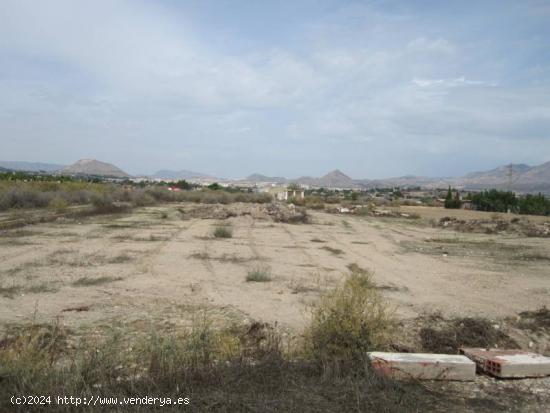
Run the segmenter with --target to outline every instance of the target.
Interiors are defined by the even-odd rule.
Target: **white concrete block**
[[[368,355],[371,361],[372,367],[380,374],[388,377],[397,378],[411,378],[423,380],[446,380],[473,381],[475,378],[476,364],[465,356],[459,355],[431,354],[419,353],[400,353],[378,352],[370,352]]]
[[[546,357],[539,354],[520,350],[507,350],[495,349],[473,348],[463,348],[459,350],[466,356],[475,361],[480,370],[497,377],[506,378],[541,377],[550,375],[550,357]]]

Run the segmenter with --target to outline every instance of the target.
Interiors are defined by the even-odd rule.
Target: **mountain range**
[[[456,188],[476,190],[493,188],[521,192],[541,192],[550,194],[550,161],[533,167],[525,164],[513,164],[501,166],[491,170],[470,173],[460,177],[441,177],[437,178],[409,175],[384,179],[354,179],[339,170],[335,170],[321,177],[304,176],[294,179],[282,177],[272,177],[256,173],[237,181],[213,177],[202,173],[186,170],[160,170],[147,178],[172,180],[181,179],[191,179],[201,181],[225,181],[244,184],[268,183],[279,184],[297,183],[302,185],[331,188],[367,189],[379,187],[407,187],[444,188],[450,185]],[[17,170],[33,172],[43,172],[85,176],[100,176],[120,178],[127,178],[131,176],[115,165],[91,159],[82,159],[69,166],[44,163],[9,161],[0,161],[0,171],[7,170]]]
[[[173,170],[160,170],[153,174],[149,176],[150,178],[161,179],[177,180],[184,179],[196,179],[223,180],[218,178],[212,177],[208,175],[192,171],[186,170],[181,170],[177,171]]]
[[[367,189],[379,187],[412,187],[435,188],[444,188],[450,185],[456,188],[478,190],[491,188],[521,192],[537,192],[550,193],[550,161],[540,165],[532,166],[521,164],[514,164],[502,166],[488,171],[474,172],[461,177],[427,177],[410,175],[392,178],[371,180],[367,179],[353,179],[337,169],[319,178],[309,177],[302,177],[295,179],[291,179],[276,177],[270,177],[259,174],[250,175],[245,181],[257,183],[262,182],[269,182],[282,184],[293,183],[312,186],[331,188],[363,188]]]
[[[0,167],[9,170],[21,171],[34,172],[52,172],[57,171],[65,167],[64,165],[53,164],[47,163],[34,162],[14,161],[0,161]]]

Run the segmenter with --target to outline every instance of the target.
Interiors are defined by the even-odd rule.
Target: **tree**
[[[445,200],[444,207],[448,209],[458,209],[461,207],[462,203],[458,191],[456,192],[454,198],[453,196],[453,192],[450,186],[449,186],[447,194]]]
[[[216,182],[209,185],[208,184],[208,188],[212,190],[218,190],[222,189],[222,186]]]
[[[184,190],[190,190],[192,187],[190,183],[185,180],[178,180],[174,185],[174,186]]]

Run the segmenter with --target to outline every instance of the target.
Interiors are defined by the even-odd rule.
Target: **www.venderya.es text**
[[[63,405],[86,406],[128,405],[131,406],[145,405],[154,406],[175,406],[179,405],[184,406],[190,404],[190,397],[155,397],[151,396],[133,397],[118,397],[96,396],[92,395],[88,396],[50,396],[28,395],[26,396],[12,396],[10,402],[14,405],[25,405],[29,406],[36,405]]]

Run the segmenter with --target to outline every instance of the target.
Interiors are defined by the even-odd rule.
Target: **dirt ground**
[[[410,319],[424,313],[439,311],[444,317],[467,316],[498,318],[516,316],[518,312],[537,309],[550,302],[550,239],[505,235],[466,234],[420,224],[420,220],[362,217],[311,212],[311,224],[285,224],[252,215],[233,216],[223,220],[196,218],[181,212],[202,206],[172,205],[144,208],[125,215],[113,215],[55,222],[2,231],[0,240],[0,325],[33,319],[43,321],[59,317],[69,326],[87,326],[97,322],[108,323],[114,319],[124,322],[186,323],[194,309],[206,307],[223,318],[236,321],[257,320],[275,323],[291,330],[298,330],[307,323],[310,307],[320,292],[337,284],[352,263],[374,271],[374,279],[401,319]],[[269,282],[246,282],[247,272],[259,268],[269,271],[273,279]],[[231,226],[233,238],[213,238],[215,225]]]
[[[279,222],[279,212],[269,215],[265,206],[246,204],[217,205],[171,204],[137,209],[130,213],[79,218],[60,218],[55,221],[0,231],[0,333],[29,322],[42,323],[60,322],[78,336],[102,335],[105,330],[121,328],[129,334],[185,328],[206,310],[210,319],[223,325],[258,321],[272,323],[290,337],[300,334],[308,323],[311,307],[322,292],[338,285],[352,263],[373,271],[376,284],[394,310],[400,326],[394,345],[398,351],[456,351],[467,335],[476,332],[491,346],[501,343],[550,355],[549,311],[540,308],[550,305],[550,238],[524,236],[519,233],[480,233],[464,232],[430,224],[446,215],[462,219],[491,219],[491,214],[468,211],[452,211],[434,208],[402,207],[401,212],[407,215],[419,214],[420,218],[358,216],[309,211],[309,223],[292,224]],[[549,402],[550,378],[503,381],[479,374],[473,383],[429,383],[438,391],[450,391],[474,403],[481,403],[476,411],[510,411],[537,412]],[[266,282],[249,282],[246,277],[255,269],[270,279]],[[228,238],[215,238],[214,232],[219,226],[233,234]],[[548,218],[527,218],[542,223]]]

